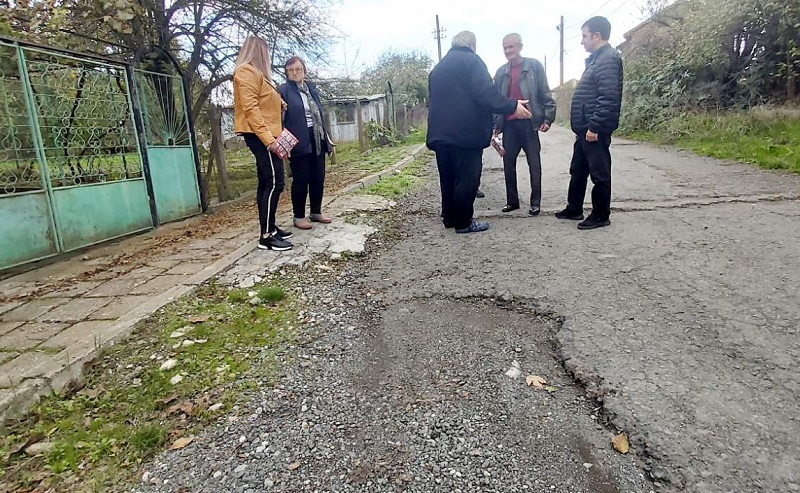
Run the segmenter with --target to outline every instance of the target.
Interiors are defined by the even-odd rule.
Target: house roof
[[[637,31],[647,25],[653,22],[657,17],[662,16],[669,13],[673,11],[683,4],[688,3],[688,0],[677,0],[672,3],[661,10],[652,16],[643,21],[639,24],[628,31],[623,35],[626,41]],[[624,41],[621,45],[625,43]]]
[[[325,101],[332,103],[352,103],[357,101],[364,102],[369,102],[378,100],[385,99],[386,95],[382,93],[363,96],[356,96],[334,97],[328,99]]]

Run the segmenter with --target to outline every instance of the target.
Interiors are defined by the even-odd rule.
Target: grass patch
[[[334,174],[343,173],[355,180],[383,170],[410,154],[421,143],[425,142],[425,129],[414,131],[403,141],[402,145],[394,147],[387,146],[372,148],[362,153],[359,149],[358,143],[344,143],[337,145],[335,158],[329,158],[327,167],[329,177]],[[253,156],[248,148],[226,150],[227,167],[229,179],[230,189],[234,197],[239,197],[249,191],[255,191],[257,187],[257,173]],[[216,173],[209,180],[209,194],[213,197],[217,197]],[[291,176],[287,160],[286,165],[287,178]]]
[[[296,323],[297,311],[282,287],[276,285],[255,287],[257,294],[270,302],[252,306],[247,292],[210,285],[200,288],[196,294],[171,305],[139,326],[129,340],[104,351],[96,366],[85,375],[85,387],[68,395],[52,395],[39,402],[26,419],[10,425],[8,434],[0,439],[0,491],[120,491],[134,477],[141,463],[180,438],[190,436],[218,417],[209,407],[217,403],[227,410],[247,387],[273,375],[279,364],[274,352],[294,337],[292,323]],[[47,450],[32,457],[17,449],[32,437],[48,446]],[[245,372],[249,378],[245,384],[237,383]],[[176,366],[168,368],[172,359]]]
[[[270,286],[262,288],[258,292],[258,297],[262,300],[267,301],[272,303],[276,303],[282,301],[285,297],[285,292],[283,288],[279,286]]]
[[[675,145],[689,149],[700,155],[755,164],[766,169],[777,169],[800,173],[800,110],[759,108],[750,111],[715,113],[693,113],[679,114],[665,120],[654,132],[631,132],[623,135],[630,138],[663,144]]]
[[[362,194],[377,195],[392,199],[398,199],[407,195],[420,183],[429,163],[431,159],[431,153],[427,152],[422,155],[409,165],[399,172],[383,178],[376,183],[360,190],[357,192]]]

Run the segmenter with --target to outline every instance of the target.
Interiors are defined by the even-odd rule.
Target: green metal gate
[[[181,77],[145,71],[136,69],[134,73],[144,124],[148,162],[159,223],[167,222],[193,215],[201,212],[201,200],[194,157],[194,150],[183,86]]]
[[[135,70],[124,64],[0,39],[0,270],[151,228],[161,223],[195,214],[201,210],[193,136],[189,123],[181,78]],[[143,122],[144,136],[136,132]]]

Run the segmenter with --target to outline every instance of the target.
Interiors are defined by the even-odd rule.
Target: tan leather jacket
[[[247,64],[238,68],[234,74],[234,129],[236,133],[254,133],[268,147],[282,131],[281,104],[282,100],[279,93],[254,66]]]

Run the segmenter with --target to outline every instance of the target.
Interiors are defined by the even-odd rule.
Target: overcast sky
[[[437,61],[437,50],[433,32],[435,28],[435,16],[439,14],[440,24],[445,30],[445,37],[442,42],[442,55],[446,55],[453,35],[462,30],[472,30],[477,36],[477,52],[486,63],[492,74],[505,60],[502,49],[502,37],[511,32],[518,32],[523,38],[523,56],[536,58],[546,64],[551,88],[558,85],[559,71],[558,67],[559,35],[556,27],[562,14],[565,22],[565,81],[580,77],[587,54],[580,45],[580,25],[591,15],[603,15],[608,17],[612,25],[611,41],[615,46],[624,40],[623,34],[640,23],[645,17],[641,10],[646,0],[565,0],[561,1],[513,0],[344,0],[336,8],[335,23],[344,39],[332,46],[330,52],[331,68],[324,71],[331,76],[347,75],[356,76],[363,68],[372,64],[384,50],[393,49],[400,51],[419,50],[429,54],[433,60]]]

